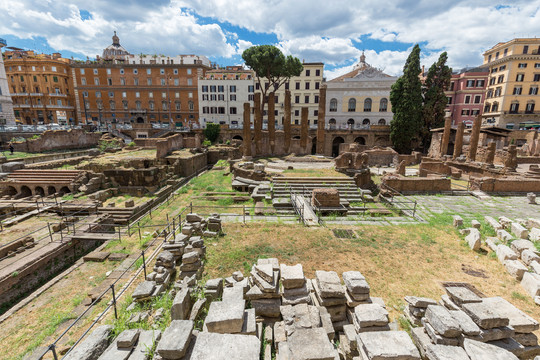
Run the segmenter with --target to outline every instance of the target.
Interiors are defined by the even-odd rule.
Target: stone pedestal
[[[254,131],[255,151],[255,155],[262,155],[262,122],[261,99],[261,94],[257,92],[254,95],[254,104],[255,108],[254,125]]]
[[[476,157],[479,139],[481,124],[481,117],[480,115],[476,117],[474,121],[470,139],[469,152],[468,157],[468,161],[472,162],[476,161]]]
[[[251,146],[252,148],[251,135],[251,130],[250,113],[251,107],[250,109],[250,104],[248,102],[244,103],[243,124],[243,153],[244,157],[251,157],[252,155]]]
[[[452,122],[451,118],[446,118],[445,121],[444,131],[443,133],[440,150],[440,156],[442,157],[446,155],[447,155],[449,142],[450,138],[451,128],[451,122]]]
[[[463,142],[464,127],[465,127],[463,122],[462,122],[458,124],[455,141],[453,156],[453,159],[455,159],[460,156],[461,156],[462,152]]]
[[[290,152],[291,136],[291,95],[290,90],[285,90],[285,101],[284,105],[285,109],[284,116],[284,140],[285,154],[288,154]]]
[[[275,95],[273,92],[269,94],[268,99],[268,128],[270,148],[271,154],[274,154],[275,146]]]
[[[325,124],[326,102],[326,85],[324,85],[320,88],[319,95],[318,120],[317,134],[316,143],[316,153],[320,155],[324,155],[325,133]]]
[[[306,151],[305,150],[307,146],[308,136],[308,108],[306,107],[302,107],[301,112],[301,129],[300,144],[302,151]]]
[[[518,165],[517,160],[517,150],[516,145],[509,145],[508,150],[507,156],[506,156],[504,164],[505,168],[512,170],[516,169]]]

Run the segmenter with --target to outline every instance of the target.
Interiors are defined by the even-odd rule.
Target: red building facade
[[[446,110],[446,114],[452,119],[452,125],[457,125],[463,121],[467,127],[472,126],[473,120],[477,115],[482,114],[488,75],[489,73],[487,68],[478,67],[474,68],[464,69],[459,72],[452,75],[450,89],[445,92],[448,98],[448,102]]]

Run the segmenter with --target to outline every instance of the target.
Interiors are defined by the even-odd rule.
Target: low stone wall
[[[178,175],[184,177],[191,176],[202,170],[206,168],[208,164],[208,152],[196,154],[188,158],[174,158],[175,164],[174,172]]]
[[[159,159],[163,158],[172,151],[180,149],[184,147],[184,139],[181,134],[176,134],[163,139],[159,139],[156,143],[156,158]]]
[[[451,175],[451,171],[450,167],[447,163],[440,161],[427,159],[425,157],[421,163],[420,162],[419,169],[419,177],[426,177],[430,174],[441,174],[449,176]]]
[[[82,129],[72,129],[68,130],[50,130],[43,132],[39,138],[35,139],[27,139],[27,141],[19,143],[12,143],[16,151],[33,152],[39,153],[45,151],[68,149],[78,149],[98,146],[97,145],[101,135],[100,133],[87,132]]]
[[[242,168],[238,166],[238,162],[232,165],[232,170],[235,177],[239,177],[249,179],[255,181],[263,181],[267,180],[266,177],[266,172],[257,172],[253,169],[248,169]]]
[[[242,156],[242,152],[240,148],[230,146],[224,147],[218,147],[212,148],[208,150],[208,164],[214,164],[221,160],[229,160],[240,159]]]
[[[66,152],[51,154],[43,155],[39,155],[23,158],[10,160],[10,161],[22,162],[26,165],[38,163],[43,162],[52,161],[84,156],[88,155],[89,156],[95,156],[100,154],[100,151],[97,149],[88,149],[90,150],[85,150]]]
[[[140,186],[152,189],[163,185],[166,180],[166,171],[165,167],[150,167],[148,168],[124,169],[110,169],[103,172],[107,179],[112,182],[113,186]]]
[[[532,192],[536,193],[540,193],[540,179],[514,178],[502,178],[484,177],[471,180],[471,188],[481,190],[485,192],[506,193],[513,193],[517,192],[522,193]]]
[[[391,178],[383,178],[383,184],[387,185],[396,190],[402,193],[405,192],[412,193],[410,192],[425,193],[447,191],[451,191],[451,180],[444,178],[419,178],[401,177],[399,178],[393,177]]]
[[[163,139],[155,138],[138,138],[133,140],[136,146],[146,148],[155,148],[158,141]]]
[[[517,159],[518,164],[540,164],[540,156],[518,156]]]

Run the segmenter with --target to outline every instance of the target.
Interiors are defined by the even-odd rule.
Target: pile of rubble
[[[500,263],[505,267],[506,271],[518,281],[520,281],[522,286],[533,298],[536,304],[540,306],[540,253],[536,247],[535,243],[540,240],[540,219],[530,218],[526,220],[520,219],[514,221],[504,216],[500,216],[497,221],[493,217],[485,216],[485,222],[494,229],[497,235],[496,237],[486,237],[485,243],[491,251],[495,252]],[[482,239],[479,231],[481,225],[478,221],[472,220],[472,228],[466,228],[459,231],[466,235],[465,239],[473,250],[477,250],[480,248]],[[461,217],[456,215],[454,218],[454,226],[461,227],[463,224]]]
[[[416,312],[415,320],[420,319],[422,326],[411,328],[413,339],[423,357],[430,360],[443,359],[531,359],[535,356],[540,354],[540,348],[537,337],[533,332],[539,329],[539,323],[501,297],[482,297],[468,287],[455,285],[445,287],[446,292],[439,303],[432,299],[414,297],[410,296],[405,299],[409,306],[404,314],[409,317],[414,311],[409,307],[420,308],[426,305],[425,310]]]

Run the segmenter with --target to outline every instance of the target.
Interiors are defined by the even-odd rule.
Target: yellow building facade
[[[490,68],[482,118],[482,126],[488,127],[493,126],[512,129],[540,127],[540,97],[539,93],[540,79],[540,39],[532,38],[518,38],[503,43],[499,43],[484,53],[484,66]]]

